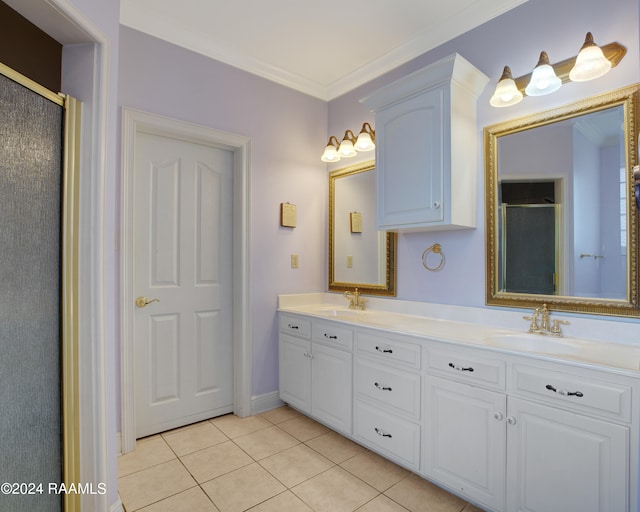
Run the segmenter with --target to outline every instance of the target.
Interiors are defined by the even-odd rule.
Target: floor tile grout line
[[[171,459],[148,466],[118,477],[120,480],[157,466],[178,460],[192,480],[192,485],[152,503],[145,504],[142,508],[167,500],[179,494],[198,487],[215,507],[219,508],[209,494],[204,490],[203,485],[223,476],[246,467],[255,463],[285,489],[259,503],[254,504],[245,510],[249,511],[265,502],[283,494],[288,491],[313,511],[313,507],[292,489],[338,467],[349,474],[358,481],[372,489],[376,494],[368,501],[360,505],[356,511],[382,496],[406,510],[410,511],[403,504],[386,494],[391,489],[405,480],[413,474],[410,470],[396,482],[381,491],[359,476],[342,465],[365,453],[377,454],[365,447],[360,451],[339,462],[335,462],[320,451],[307,444],[325,435],[334,434],[344,439],[351,440],[340,433],[330,429],[303,441],[280,426],[282,424],[305,416],[299,414],[276,423],[262,416],[258,415],[265,425],[245,434],[232,438],[212,421],[217,418],[209,419],[194,423],[193,426],[200,424],[209,423],[223,436],[225,440],[179,455],[166,438],[172,434],[177,432],[169,431],[157,434],[173,455]],[[303,446],[311,450],[324,459],[330,462],[331,466],[291,486],[287,485],[266,467],[263,462],[269,458],[299,446]],[[227,442],[231,443],[249,458],[250,462],[239,467],[203,482],[199,482],[186,465],[183,458]],[[239,445],[236,440],[274,426],[279,431],[287,435],[297,441],[294,445],[281,449],[270,455],[257,459]],[[466,501],[458,512],[464,512],[471,504]],[[122,503],[126,510],[126,504]],[[322,423],[316,422],[323,427]]]
[[[412,512],[411,511],[399,503],[393,500],[387,496],[382,492],[378,492],[380,493],[378,494],[370,500],[365,503],[361,505],[356,509],[352,512],[357,512],[367,505],[369,503],[377,499],[381,496],[383,496],[392,501],[403,509],[403,511],[410,512]]]
[[[157,500],[143,505],[135,509],[128,509],[127,510],[125,506],[125,512],[136,512],[145,508],[156,504],[169,499],[182,493],[200,486],[194,481],[195,485],[181,490]]]

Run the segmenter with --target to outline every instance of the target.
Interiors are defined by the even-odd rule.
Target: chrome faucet
[[[352,309],[365,310],[365,304],[367,300],[361,296],[357,288],[355,288],[354,292],[345,291],[343,296],[349,300],[349,308]]]
[[[532,316],[526,316],[522,318],[529,321],[531,321],[528,333],[554,336],[558,337],[562,336],[561,324],[567,325],[570,323],[565,320],[555,319],[550,321],[550,312],[544,303],[542,308],[535,308]],[[540,322],[538,319],[540,316]]]

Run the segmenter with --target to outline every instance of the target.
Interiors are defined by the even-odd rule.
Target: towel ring
[[[435,243],[424,251],[422,255],[422,262],[424,267],[428,270],[432,272],[436,272],[442,269],[445,263],[445,256],[439,243]],[[430,267],[427,262],[427,258],[430,252],[440,255],[440,261],[438,265],[434,267]]]

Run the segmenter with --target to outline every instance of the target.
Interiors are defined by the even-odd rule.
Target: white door
[[[352,433],[352,354],[339,350],[314,343],[312,347],[311,386],[311,400],[312,414],[330,427],[348,434]]]
[[[523,400],[509,398],[507,438],[507,510],[521,512],[625,512],[629,510],[629,431],[628,427]]]
[[[231,151],[146,133],[136,135],[134,178],[134,274],[136,296],[134,328],[136,437],[141,437],[233,411],[232,211],[233,182],[233,155]]]
[[[469,497],[496,510],[504,510],[506,439],[506,395],[437,377],[426,377],[425,382],[424,416],[426,420],[423,437],[423,465],[421,469],[428,475],[450,487],[459,490]]]
[[[279,344],[279,387],[280,399],[303,412],[311,412],[311,343],[306,340],[302,340],[281,333]]]

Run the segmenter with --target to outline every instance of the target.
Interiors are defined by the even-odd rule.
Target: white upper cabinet
[[[479,132],[476,121],[476,101],[490,79],[459,55],[454,54],[383,87],[360,101],[375,113],[376,151],[377,229],[389,231],[419,231],[476,228],[478,153]]]

